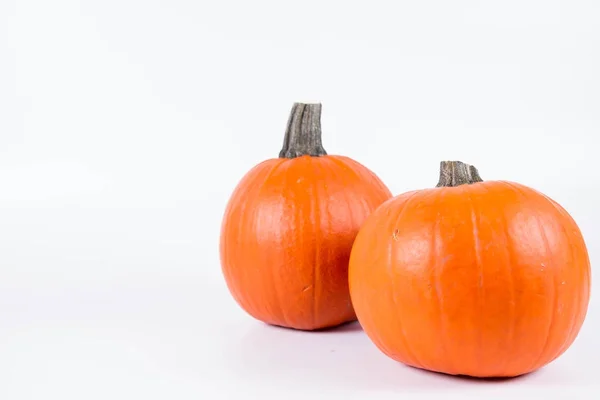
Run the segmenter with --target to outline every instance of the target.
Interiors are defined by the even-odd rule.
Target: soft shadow
[[[332,327],[323,328],[310,331],[306,331],[282,326],[272,325],[262,323],[267,329],[271,329],[295,332],[309,334],[313,334],[330,333],[337,334],[345,332],[349,332],[362,331],[362,327],[360,325],[357,321],[349,321],[336,326]]]
[[[271,326],[258,323],[254,325],[240,337],[240,342],[230,348],[233,353],[228,359],[232,362],[230,367],[236,369],[243,376],[258,380],[277,380],[278,384],[296,386],[301,378],[303,382],[325,388],[348,387],[358,390],[385,390],[397,392],[412,392],[457,389],[463,390],[467,387],[473,387],[473,382],[483,382],[475,378],[457,377],[407,367],[385,356],[373,345],[356,322],[352,322],[331,329],[309,332]],[[487,383],[500,383],[507,380],[489,381]]]
[[[330,334],[336,334],[352,332],[363,332],[362,328],[357,321],[352,321],[339,325],[335,327],[322,329],[314,331],[315,333]]]
[[[430,375],[443,379],[447,379],[454,380],[458,382],[465,382],[465,384],[476,385],[491,385],[496,384],[496,385],[505,383],[523,381],[529,379],[540,371],[535,371],[513,377],[488,377],[484,378],[465,375],[451,375],[440,372],[433,371],[407,366],[408,367],[416,370],[423,374]]]
[[[455,376],[406,366],[387,357],[370,341],[357,322],[352,322],[328,329],[308,332],[267,325],[257,322],[244,333],[238,334],[239,341],[229,348],[229,366],[240,374],[258,381],[276,379],[279,384],[295,387],[299,381],[325,388],[347,387],[357,390],[378,390],[398,392],[410,392],[475,389],[487,386],[569,385],[582,381],[580,377],[568,372],[568,363],[558,365],[553,363],[537,371],[511,378],[478,378],[467,376]]]

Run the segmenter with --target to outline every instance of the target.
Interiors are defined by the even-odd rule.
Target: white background
[[[556,199],[574,216],[585,236],[593,265],[600,261],[600,184],[597,159],[600,122],[600,1],[359,1],[26,0],[0,0],[0,400],[41,399],[311,399],[487,398],[512,396],[598,398],[600,310],[597,296],[592,297],[588,317],[577,341],[563,357],[535,374],[509,381],[463,380],[410,369],[387,358],[372,345],[356,324],[335,332],[303,333],[267,327],[244,314],[231,299],[221,275],[218,256],[220,220],[229,195],[243,174],[258,162],[278,155],[289,111],[294,101],[323,102],[323,144],[329,153],[348,155],[373,169],[395,193],[436,185],[439,160],[456,159],[476,165],[485,180],[506,179],[529,185]]]

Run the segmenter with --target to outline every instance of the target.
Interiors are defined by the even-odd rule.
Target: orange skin
[[[304,156],[291,159],[283,158],[267,160],[253,168],[240,182],[229,201],[222,224],[220,249],[222,270],[231,293],[240,306],[253,317],[269,324],[304,330],[313,330],[334,326],[357,319],[350,300],[347,271],[352,244],[362,223],[375,208],[391,197],[390,191],[370,170],[350,158],[330,155],[316,157]]]
[[[537,191],[519,184],[499,181],[490,181],[473,184],[416,191],[398,196],[386,202],[369,217],[357,236],[351,255],[349,274],[351,297],[360,323],[367,334],[380,350],[395,360],[414,367],[455,375],[482,377],[513,377],[536,370],[560,356],[573,343],[583,323],[588,307],[590,291],[590,265],[585,243],[578,226],[565,210],[555,202]]]

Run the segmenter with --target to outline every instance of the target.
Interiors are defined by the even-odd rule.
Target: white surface
[[[255,163],[278,154],[289,110],[293,101],[322,101],[324,146],[330,153],[348,155],[372,168],[395,193],[435,185],[440,159],[458,159],[478,166],[484,179],[510,179],[539,189],[561,203],[578,221],[589,247],[593,268],[600,260],[600,182],[597,161],[600,125],[600,3],[595,1],[301,1],[271,1],[1,0],[0,5],[0,399],[241,399],[264,398],[359,399],[438,398],[504,398],[508,395],[533,398],[599,398],[598,368],[600,315],[598,297],[593,295],[588,318],[577,341],[563,357],[539,372],[517,380],[486,382],[451,378],[405,368],[382,355],[355,325],[338,332],[309,334],[269,328],[247,317],[230,298],[222,279],[218,258],[219,225],[225,203],[238,180]]]

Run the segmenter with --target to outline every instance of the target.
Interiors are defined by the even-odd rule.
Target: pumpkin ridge
[[[506,252],[508,261],[507,271],[508,279],[508,285],[507,285],[510,295],[510,311],[509,318],[511,322],[507,330],[504,346],[505,346],[513,341],[516,322],[516,299],[514,287],[515,278],[513,269],[514,267],[514,257],[511,244],[508,227],[505,214],[503,212],[501,216],[504,244],[503,248],[504,248]],[[504,370],[503,374],[507,374],[508,376],[507,370],[511,360],[507,357],[504,357],[504,363],[503,368],[498,370],[500,371]],[[479,186],[489,193],[488,182],[482,182]]]
[[[361,174],[367,174],[370,180],[372,180],[378,183],[379,188],[390,193],[388,188],[384,186],[383,182],[379,178],[375,173],[375,172],[367,168],[362,164],[356,160],[345,156],[337,156],[338,160],[342,161],[346,166],[349,162],[351,165],[351,167],[357,167],[352,170],[360,169]]]
[[[483,287],[484,287],[484,268],[481,259],[481,245],[479,235],[479,223],[475,207],[475,203],[469,190],[464,190],[469,200],[470,204],[469,208],[472,226],[471,232],[472,231],[476,265],[478,271],[477,294],[479,299],[478,304],[480,317],[485,315],[485,299]],[[479,330],[478,335],[478,348],[476,360],[476,370],[480,370],[480,366],[482,365],[483,343],[483,330]]]
[[[550,338],[553,330],[552,329],[556,319],[558,297],[557,272],[556,266],[552,261],[552,267],[545,269],[552,271],[552,305],[551,309],[552,311],[548,325],[547,333],[540,354],[528,368],[529,371],[535,369],[543,358],[548,349],[550,342]],[[537,207],[533,207],[533,213],[537,216],[535,218],[545,249],[545,256],[546,260],[553,260],[553,252],[550,247],[544,225],[540,222],[541,218]],[[522,191],[520,187],[509,182],[504,183],[520,194],[520,198],[525,198],[526,194]],[[569,240],[568,236],[566,239]]]
[[[352,162],[350,161],[340,157],[330,157],[338,166],[345,170],[347,170],[351,172],[354,178],[357,182],[361,182],[362,181],[361,177],[354,167],[356,166],[354,166],[348,165]],[[363,210],[367,209],[366,208],[365,200],[366,199],[362,198],[360,200]],[[352,181],[348,180],[349,184]]]
[[[406,336],[406,332],[398,312],[399,306],[398,307],[397,292],[396,277],[392,275],[392,271],[391,268],[388,272],[393,291],[392,295],[392,299],[395,306],[395,311],[394,315],[398,325],[400,328],[400,336],[405,349],[412,360],[412,363],[419,368],[425,368],[422,362],[418,360],[414,353],[410,348]],[[420,192],[416,191],[408,198],[406,200],[396,216],[393,227],[395,230],[399,222],[412,201],[415,199]],[[388,259],[393,261],[394,257],[395,251],[394,241],[388,239]],[[388,262],[388,265],[392,265],[394,262]]]
[[[270,272],[264,275],[269,275],[276,299],[275,303],[280,312],[279,312],[285,324],[289,326],[289,320],[286,315],[284,308],[281,304],[281,295],[279,290],[279,286],[275,278],[275,272],[273,268],[265,268]],[[257,194],[255,198],[256,203],[260,199],[263,191],[267,185],[269,180],[286,161],[287,160],[279,160],[269,171],[265,176],[262,181],[262,182],[257,190]],[[254,205],[253,209],[256,214],[260,208]],[[286,201],[284,196],[281,196],[280,200],[284,202]],[[253,218],[254,223],[256,223],[257,218]]]
[[[344,169],[349,169],[358,181],[364,181],[362,174],[366,174],[369,181],[377,182],[380,190],[387,192],[390,197],[391,193],[388,188],[384,186],[382,182],[376,174],[372,171],[367,168],[357,161],[348,157],[342,156],[338,156],[334,155],[326,158],[332,161],[336,164]],[[361,203],[364,209],[367,209],[368,204],[363,201]]]
[[[576,292],[577,300],[575,303],[577,308],[577,312],[573,314],[570,320],[570,325],[569,332],[562,344],[558,348],[556,352],[550,360],[553,360],[560,356],[574,339],[572,336],[575,329],[576,324],[575,322],[581,318],[582,311],[586,308],[581,306],[581,296],[578,290]],[[569,244],[571,262],[575,260],[573,249],[573,242],[564,225],[561,223],[561,227],[566,240],[568,240]],[[572,220],[570,216],[562,207],[558,207],[554,201],[548,197],[542,194],[542,195],[561,215],[570,217],[567,219]],[[587,268],[585,268],[586,272]],[[589,282],[589,275],[588,280]]]
[[[344,203],[346,204],[348,211],[350,217],[351,225],[355,225],[355,214],[353,211],[350,200],[348,202],[349,196],[347,191],[343,191]],[[329,156],[323,159],[330,161],[339,168],[342,168],[343,170],[350,169],[348,165],[347,165],[341,160],[335,156]],[[344,181],[344,186],[349,185],[350,181],[349,181],[348,177],[343,174],[335,174],[339,177]],[[356,172],[352,170],[354,177],[358,179]]]
[[[329,155],[320,159],[328,162],[334,167],[329,169],[329,172],[335,176],[342,182],[344,187],[348,187],[353,185],[353,181],[348,175],[342,172],[350,171],[353,179],[361,185],[365,180],[358,174],[357,169],[359,169],[361,173],[370,170],[359,163],[348,157],[333,155]],[[361,225],[357,224],[356,214],[354,210],[349,191],[345,190],[340,192],[342,194],[348,213],[351,226],[356,226],[358,231]],[[350,289],[348,285],[348,295],[351,308],[354,315],[354,320],[357,319],[355,310],[350,297]],[[369,177],[369,182],[381,182],[373,173],[373,178]],[[365,208],[366,203],[363,198],[361,198],[361,203],[363,212],[369,210]],[[388,195],[388,199],[392,197],[391,193],[388,188],[384,188]],[[385,199],[378,199],[377,202],[381,205]],[[351,247],[348,256],[348,268],[350,260]],[[327,185],[323,185],[326,193],[328,190]],[[331,220],[329,217],[329,228],[331,231]],[[353,162],[357,165],[348,165],[348,162]],[[372,212],[376,208],[371,207]]]
[[[442,338],[440,341],[443,351],[448,356],[448,360],[452,358],[449,353],[446,342],[443,338],[447,337],[446,333],[448,324],[446,323],[443,311],[444,307],[444,301],[442,293],[442,290],[439,285],[441,272],[439,266],[440,257],[438,247],[438,241],[441,236],[440,231],[440,219],[438,215],[434,224],[431,243],[433,250],[430,257],[433,261],[430,260],[430,265],[433,264],[432,272],[435,291],[434,291],[439,312],[439,325]],[[441,191],[435,194],[437,194],[435,205],[436,209],[443,199],[445,192]]]
[[[315,221],[313,225],[315,243],[314,254],[313,277],[313,313],[312,317],[313,321],[313,326],[317,326],[318,318],[317,314],[319,309],[318,306],[319,295],[317,285],[319,279],[320,267],[320,254],[321,238],[319,234],[321,228],[321,224],[320,206],[317,200],[320,198],[318,188],[321,183],[319,172],[320,169],[318,164],[309,159],[313,169],[313,187],[314,193],[312,197],[312,213]]]
[[[256,306],[255,302],[252,300],[252,296],[246,296],[240,288],[240,286],[244,286],[249,280],[248,275],[249,274],[242,272],[242,285],[237,284],[238,287],[236,291],[237,296],[243,299],[243,303],[247,304],[248,308],[252,309],[255,314],[260,314],[260,310]],[[249,210],[254,210],[249,205],[247,201],[241,201],[242,205],[240,210],[239,219],[241,221],[249,220]],[[236,245],[242,247],[247,246],[247,241],[243,240],[243,235],[244,233],[243,229],[236,229]],[[252,177],[252,179],[246,187],[252,188],[252,183],[256,181],[265,174],[262,169],[259,173]],[[244,197],[247,193],[240,193],[240,196]],[[266,174],[268,174],[273,167],[270,167]],[[254,202],[258,202],[258,198],[254,198]],[[246,226],[246,224],[240,224],[240,226]],[[256,205],[253,202],[252,206]]]

